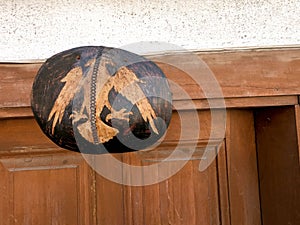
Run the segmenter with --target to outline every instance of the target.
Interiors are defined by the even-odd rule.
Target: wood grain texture
[[[260,186],[261,203],[262,211],[262,219],[264,225],[295,225],[300,223],[300,171],[298,151],[298,136],[299,130],[296,129],[295,107],[277,107],[261,109],[256,111],[255,121],[255,125],[257,140],[258,159]]]
[[[226,138],[226,154],[227,160],[228,180],[230,208],[230,217],[232,225],[238,225],[242,224],[247,225],[261,225],[261,219],[258,177],[256,151],[253,114],[251,110],[231,110],[228,114],[228,118]]]
[[[96,172],[96,186],[95,188],[96,192],[97,212],[96,210],[97,220],[97,224],[110,224],[112,225],[125,224],[124,211],[124,185],[111,181],[104,177],[100,174]],[[98,171],[100,165],[108,170],[111,174],[115,174],[121,172],[112,168],[107,159],[108,155],[102,155],[100,156],[96,156],[94,160],[96,171]],[[117,154],[113,156],[118,160],[122,160],[122,154]]]
[[[225,145],[225,141],[224,141],[221,146],[217,157],[218,178],[219,198],[219,204],[220,210],[221,224],[224,225],[229,225],[231,224],[230,217],[230,204],[229,193],[228,174],[227,157]]]
[[[41,64],[0,64],[0,75],[1,79],[0,84],[0,108],[5,107],[15,107],[30,106],[30,95],[33,82],[34,78],[37,73],[38,69],[40,68]]]
[[[217,167],[216,162],[213,162],[208,169],[202,172],[199,171],[199,158],[188,162],[179,172],[167,179],[161,182],[143,186],[128,186],[108,180],[100,175],[96,175],[97,205],[97,219],[99,224],[119,224],[134,225],[145,224],[149,225],[166,224],[220,224],[220,212],[218,188]],[[112,175],[119,176],[121,172],[120,181],[127,183],[133,179],[139,180],[141,185],[147,176],[160,177],[164,176],[168,169],[173,169],[175,161],[170,161],[165,169],[161,170],[158,166],[153,169],[152,174],[146,174],[141,167],[139,173],[130,169],[121,169],[113,167],[108,163],[105,165],[107,155],[98,156],[95,162],[97,167],[101,164],[101,169],[107,169]],[[137,152],[131,152],[124,154],[115,156],[119,161],[130,165],[141,166],[145,166],[156,163],[154,154],[151,162],[148,157],[145,161],[144,155]],[[203,152],[204,144],[198,147],[200,148]]]
[[[32,156],[7,158],[0,158],[1,169],[0,173],[3,180],[3,186],[1,187],[0,206],[4,213],[1,217],[0,224],[71,224],[93,224],[93,209],[95,206],[91,204],[92,192],[85,190],[91,186],[92,178],[89,173],[89,169],[79,154],[58,154],[56,155],[45,155],[37,157]]]
[[[295,118],[296,122],[297,136],[298,150],[299,162],[299,166],[300,164],[300,105],[295,105]]]
[[[12,200],[14,200],[9,197],[11,197],[9,193],[10,186],[9,184],[11,179],[9,175],[9,173],[5,172],[5,168],[1,162],[0,165],[0,177],[1,175],[0,184],[0,200],[1,198],[0,205],[0,219],[1,217],[0,224],[3,225],[10,224],[11,216],[11,209],[10,205],[12,204]]]
[[[131,225],[145,224],[149,225],[164,224],[176,224],[180,225],[185,224],[219,224],[219,216],[218,193],[216,168],[216,164],[214,163],[205,171],[201,172],[198,170],[199,164],[199,160],[189,161],[179,172],[168,179],[159,183],[147,186],[135,187],[126,186],[124,190],[124,207],[125,224]],[[134,158],[136,158],[131,155],[135,153],[129,153],[129,157],[126,161],[127,163]],[[165,171],[157,171],[159,176],[163,176]],[[170,166],[169,167],[171,170],[173,162],[169,162]],[[126,174],[127,178],[131,175]]]
[[[0,119],[0,154],[8,154],[16,152],[32,152],[39,151],[43,152],[48,151],[64,151],[48,139],[43,133],[36,122],[33,118],[13,118]],[[179,113],[174,111],[172,117],[170,124],[165,137],[164,142],[171,142],[175,143],[179,140],[181,131],[185,133],[183,141],[188,141],[207,140],[210,136],[211,128],[211,115],[210,111],[200,111],[200,110],[192,112],[186,110]],[[220,111],[214,113],[217,125],[216,132],[214,139],[218,140],[223,138],[221,130],[224,126],[223,122],[225,114],[221,111]],[[185,127],[194,127],[193,120],[189,119],[193,116],[197,116],[200,130],[198,137],[194,137],[193,132],[189,129],[182,130],[182,120],[186,122]],[[193,139],[189,138],[190,136],[195,138]]]
[[[155,201],[153,205],[151,204],[147,204],[144,199],[143,190],[147,188],[142,186],[130,186],[124,185],[124,212],[125,224],[132,225],[145,224],[146,222],[144,218],[144,206],[146,203],[150,208],[155,206]],[[137,173],[136,170],[130,168],[128,169],[123,169],[123,182],[126,184],[132,182],[133,179],[138,180],[141,185],[143,185],[143,169],[140,167]],[[127,153],[123,155],[122,163],[123,162],[127,164],[132,165],[141,166],[142,164],[141,160],[137,156],[137,154],[133,153]],[[154,218],[149,221],[158,221]]]
[[[65,151],[55,145],[45,137],[32,117],[29,102],[32,81],[41,64],[0,64],[0,224],[26,224],[25,222],[39,224],[39,218],[45,224],[68,224],[122,224],[131,225],[184,224],[263,225],[276,224],[299,224],[299,138],[299,112],[298,99],[300,92],[300,48],[294,49],[280,49],[222,52],[196,53],[198,57],[204,60],[213,72],[222,89],[228,109],[226,136],[216,160],[203,172],[199,172],[199,162],[211,131],[211,113],[208,102],[202,91],[188,75],[173,67],[159,62],[175,56],[170,55],[153,57],[168,77],[180,85],[191,97],[197,109],[196,113],[201,128],[199,136],[192,140],[188,138],[184,140],[186,145],[197,142],[198,153],[177,174],[160,183],[141,187],[132,187],[115,183],[92,171],[78,154]],[[146,165],[158,162],[178,142],[182,128],[180,122],[183,117],[189,127],[194,125],[190,119],[192,114],[189,103],[173,85],[174,105],[179,111],[174,110],[169,128],[164,141],[157,149],[157,153],[152,153],[147,156],[135,152],[122,155],[114,155],[119,161],[134,165]],[[111,174],[118,173],[125,182],[131,179],[136,175],[131,171],[111,167],[103,155],[96,163],[108,168]],[[215,116],[219,124],[218,131],[224,126],[221,122],[224,115],[220,113]],[[217,132],[213,145],[222,142],[222,132]],[[164,172],[157,169],[152,176],[162,176]],[[196,71],[192,64],[186,65],[202,77],[201,71]],[[261,109],[255,107],[281,106],[277,108]],[[259,112],[253,119],[253,111]],[[256,152],[256,142],[258,147],[258,156]],[[259,165],[259,172],[257,168],[257,158]],[[187,136],[191,130],[186,130]]]
[[[219,224],[219,211],[216,176],[216,167],[215,163],[211,164],[209,168],[201,173],[198,169],[200,164],[198,160],[188,162],[182,170],[172,177],[164,182],[160,183],[161,218],[162,224]]]
[[[225,114],[223,110],[218,111],[214,111],[214,114],[213,114],[216,126],[212,128],[212,115],[211,111],[207,110],[204,111],[200,110],[184,110],[186,111],[173,112],[170,124],[168,129],[164,140],[165,142],[172,141],[177,141],[180,139],[184,141],[207,140],[210,136],[212,129],[215,129],[215,135],[211,139],[223,139],[224,135],[222,131],[224,131],[224,122],[226,121]],[[196,132],[190,128],[196,129],[198,127],[199,129],[199,134],[196,138]],[[185,135],[180,136],[182,131]],[[197,117],[197,119],[193,118]]]
[[[299,49],[278,49],[256,50],[228,52],[219,52],[195,53],[195,55],[205,62],[215,76],[221,87],[225,98],[230,97],[276,96],[283,95],[295,95],[299,94],[299,90],[300,56]],[[158,63],[169,79],[171,79],[185,89],[193,99],[201,99],[205,97],[203,92],[188,75],[170,65],[166,65],[162,63]],[[180,56],[176,54],[172,55],[154,56],[150,58],[158,62],[172,61],[175,65],[186,57],[189,57],[190,53],[182,53]],[[197,65],[193,62],[185,66],[194,74],[205,80],[205,76],[209,75],[204,68],[201,74]],[[182,95],[178,89],[173,86],[174,100],[182,99]]]
[[[225,98],[247,97],[280,96],[285,96],[298,95],[300,92],[300,80],[298,79],[300,71],[300,48],[286,49],[249,50],[230,52],[196,52],[195,55],[204,61],[212,71],[221,88]],[[17,107],[30,106],[29,102],[32,83],[41,63],[34,64],[0,64],[0,108],[9,107]],[[173,58],[180,62],[180,57],[185,57],[184,53],[180,54],[160,56],[158,55],[149,57],[157,62],[168,78],[173,81],[181,87],[190,95],[192,99],[206,99],[203,92],[191,77],[179,69],[172,66],[161,63]],[[179,89],[171,85],[174,100],[184,100],[182,94]],[[206,76],[200,71],[196,71],[193,64],[184,65],[199,76]]]
[[[225,98],[225,105],[227,109],[232,108],[241,108],[260,107],[277,106],[294,105],[298,104],[298,96],[294,95],[289,96],[279,96],[257,97],[241,97]],[[28,106],[25,107],[8,107],[0,108],[0,119],[7,118],[33,117],[32,109]],[[204,110],[212,108],[219,108],[223,105],[217,102],[221,100],[210,99],[209,103],[207,99],[199,99],[197,100],[192,100],[193,108],[200,110]],[[179,111],[190,110],[191,106],[190,105],[191,101],[182,100],[178,100],[173,102],[173,109]]]
[[[0,154],[6,154],[23,153],[25,154],[29,152],[33,153],[34,152],[45,152],[50,151],[55,152],[59,152],[64,151],[58,147],[47,138],[42,132],[33,118],[22,118],[16,119],[10,118],[12,119],[6,119],[0,120]]]

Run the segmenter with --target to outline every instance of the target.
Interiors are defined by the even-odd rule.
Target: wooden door
[[[56,154],[54,155],[32,156],[16,156],[1,159],[1,164],[0,174],[1,178],[0,183],[1,202],[0,207],[0,224],[6,225],[11,224],[21,224],[19,225],[32,224],[91,224],[93,205],[92,193],[88,191],[88,187],[92,185],[90,177],[89,169],[81,158],[76,155],[64,154]]]
[[[34,119],[30,118],[22,119],[6,119],[0,120],[0,225],[19,224],[25,225],[34,224],[92,224],[93,220],[93,212],[95,205],[93,190],[93,172],[85,162],[81,155],[77,153],[68,152],[58,148],[47,139],[40,131]]]
[[[293,225],[300,224],[300,175],[299,152],[299,135],[300,131],[299,126],[300,119],[299,114],[299,106],[277,107],[265,108],[256,110],[255,119],[255,126],[257,139],[258,163],[261,201],[262,219],[264,225]]]
[[[96,173],[85,160],[80,153],[75,153],[58,148],[43,135],[33,118],[9,118],[0,120],[0,224],[109,224],[125,224],[129,225],[150,224],[220,224],[225,214],[221,216],[218,170],[218,164],[215,160],[205,171],[199,172],[199,163],[206,147],[209,130],[204,128],[200,133],[195,155],[178,173],[166,180],[146,186],[136,187],[115,183]],[[179,116],[175,113],[166,138],[167,142],[153,155],[142,154],[138,152],[115,155],[118,160],[128,164],[142,165],[151,164],[151,160],[160,160],[165,151],[171,151],[177,141]],[[210,111],[198,111],[200,122],[204,124],[209,124],[210,116]],[[215,142],[210,147],[212,151],[216,151],[220,142]],[[131,171],[123,173],[123,179],[130,179]],[[185,111],[182,116],[189,116],[189,112]],[[102,162],[108,156],[102,155]],[[107,164],[107,168],[112,170],[111,165]],[[170,161],[170,166],[175,162]],[[185,140],[188,144],[191,140]],[[157,170],[158,175],[162,172]]]
[[[191,97],[197,109],[201,127],[200,136],[194,140],[185,140],[197,143],[198,154],[183,167],[177,174],[166,180],[149,186],[135,187],[113,182],[98,174],[88,165],[81,155],[58,148],[43,135],[32,117],[29,98],[33,80],[41,64],[0,64],[0,224],[118,224],[132,225],[149,224],[181,224],[266,225],[299,224],[299,151],[300,128],[299,98],[299,48],[279,49],[196,53],[211,69],[221,87],[227,108],[227,125],[225,138],[220,134],[212,147],[213,151],[220,150],[217,158],[205,171],[199,172],[198,166],[211,131],[210,122],[210,105],[199,85],[182,71],[167,64],[158,63],[169,79],[181,85]],[[158,159],[178,141],[180,126],[178,113],[174,112],[168,134],[165,141],[166,145],[158,150],[158,155],[151,155],[150,159]],[[174,105],[189,119],[191,107],[176,87],[172,87]],[[146,165],[150,162],[138,153],[115,155],[121,162],[136,165]],[[156,61],[164,62],[174,57],[172,54],[152,57]],[[200,75],[204,75],[193,63],[187,63],[186,67]],[[122,179],[127,180],[133,176],[131,171],[124,171]],[[102,163],[113,172],[114,168],[103,157]],[[157,170],[156,175],[161,173]]]
[[[207,142],[210,132],[210,126],[206,126],[200,133],[196,149],[192,157],[179,172],[167,179],[161,181],[161,182],[143,186],[131,186],[115,183],[98,174],[96,176],[97,204],[97,219],[99,223],[110,224],[116,224],[137,225],[144,224],[148,225],[169,224],[176,224],[180,225],[187,224],[226,224],[225,220],[229,221],[228,206],[224,199],[226,198],[225,190],[222,194],[222,202],[227,208],[224,212],[221,212],[220,203],[221,199],[219,187],[219,176],[218,163],[215,159],[212,164],[204,171],[199,171],[199,164],[200,160],[204,160],[203,155],[204,151],[207,146]],[[161,144],[154,152],[136,152],[121,154],[116,157],[125,164],[133,165],[146,166],[160,162],[173,150],[178,141],[178,135],[180,132],[180,119],[178,114],[174,112],[170,126],[169,131],[166,136],[165,143]],[[201,124],[209,124],[211,117],[209,111],[198,111]],[[225,150],[223,142],[218,140],[210,145],[210,150],[216,152],[221,143],[223,155]],[[124,170],[122,176],[124,183],[136,175],[130,170]],[[156,170],[154,170],[153,176],[162,177],[165,171],[159,170],[158,165]],[[105,156],[100,156],[96,161],[96,165],[102,163],[106,163]],[[178,162],[175,160],[167,162],[167,167],[172,168],[173,164]],[[181,116],[188,117],[191,112],[185,111]],[[187,148],[191,144],[190,140],[184,140]],[[226,164],[224,157],[219,159],[222,164]],[[141,171],[142,177],[146,175]],[[222,179],[226,179],[226,174]]]
[[[260,209],[257,172],[253,115],[252,110],[232,110],[228,111],[226,139],[222,140],[221,132],[215,141],[210,143],[210,150],[215,152],[219,150],[219,154],[206,170],[199,172],[199,162],[206,159],[202,156],[210,134],[210,110],[198,111],[199,123],[203,124],[196,145],[196,150],[193,156],[179,172],[167,179],[151,185],[136,187],[113,182],[95,172],[80,154],[60,149],[53,144],[43,135],[35,122],[32,118],[17,119],[13,118],[0,120],[1,166],[0,195],[0,224],[124,224],[129,225],[150,224],[234,224],[260,224]],[[173,149],[177,142],[180,128],[180,117],[174,112],[169,131],[163,144],[152,153],[146,153],[137,152],[113,155],[123,163],[134,165],[146,165],[160,160]],[[114,168],[105,159],[106,155],[101,155],[99,163],[114,172]],[[123,180],[129,179],[133,174],[128,170],[121,175]],[[189,117],[190,111],[184,111],[182,116]],[[157,169],[156,173],[158,177],[163,172]],[[188,144],[192,140],[183,140]],[[174,161],[169,161],[170,167]]]

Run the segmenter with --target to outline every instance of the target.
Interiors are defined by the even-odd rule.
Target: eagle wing
[[[61,82],[65,83],[65,84],[57,98],[48,117],[48,121],[49,121],[54,117],[52,125],[52,134],[54,134],[54,130],[57,123],[61,123],[66,107],[68,106],[70,102],[73,98],[76,92],[77,88],[82,76],[82,71],[81,67],[76,67],[71,70],[68,73],[62,80],[61,78]]]
[[[138,84],[139,83],[143,83],[135,74],[135,73],[126,67],[121,67],[118,71],[113,78],[114,82],[113,87],[114,85],[114,89],[128,99],[132,104],[136,104],[136,105],[140,112],[144,121],[149,122],[150,125],[153,131],[158,135],[158,131],[154,123],[154,119],[156,119],[157,118],[155,113],[144,93]]]

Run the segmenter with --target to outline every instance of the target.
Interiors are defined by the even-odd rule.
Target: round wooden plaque
[[[84,153],[124,152],[144,149],[156,143],[165,133],[170,121],[172,112],[172,97],[167,79],[159,67],[154,63],[141,56],[121,49],[96,46],[87,46],[72,49],[56,54],[47,60],[41,67],[34,81],[32,89],[31,104],[34,115],[43,132],[55,143],[63,148]]]

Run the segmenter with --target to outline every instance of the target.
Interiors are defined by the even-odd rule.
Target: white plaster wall
[[[200,1],[192,0],[166,0],[162,1],[156,0],[42,0],[0,0],[0,61],[17,61],[45,59],[58,52],[73,47],[87,45],[102,45],[118,47],[141,41],[159,41],[171,43],[190,50],[199,50],[242,47],[262,47],[300,44],[300,0],[294,0],[204,0]],[[147,49],[143,53],[167,50],[162,45],[160,49]]]

